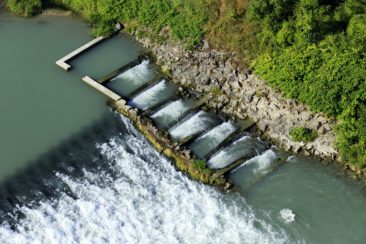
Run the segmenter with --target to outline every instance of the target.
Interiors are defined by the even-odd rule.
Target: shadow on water
[[[20,219],[24,217],[20,209],[22,207],[28,207],[32,208],[36,207],[44,200],[52,200],[57,198],[62,194],[66,194],[75,199],[77,198],[66,184],[59,178],[58,173],[76,179],[80,179],[84,174],[84,169],[90,172],[97,172],[102,171],[113,178],[117,177],[111,167],[111,162],[106,161],[96,146],[96,143],[104,143],[109,141],[109,139],[123,132],[123,127],[118,115],[109,112],[106,116],[79,131],[57,145],[46,153],[41,155],[36,159],[28,163],[28,167],[20,171],[16,174],[0,183],[0,223],[7,223],[11,226],[14,227]]]

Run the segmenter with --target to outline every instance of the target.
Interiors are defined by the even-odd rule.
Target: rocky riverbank
[[[333,130],[335,122],[319,113],[313,113],[304,105],[286,98],[278,91],[274,90],[269,87],[249,70],[241,68],[238,64],[235,53],[225,53],[210,49],[206,42],[201,49],[193,51],[186,51],[182,45],[175,43],[157,44],[146,38],[137,39],[156,56],[157,62],[162,68],[164,72],[169,74],[174,82],[179,85],[202,94],[210,93],[212,98],[207,105],[218,112],[222,112],[233,118],[242,119],[249,117],[254,121],[262,137],[272,142],[286,151],[308,155],[312,155],[325,160],[336,160],[338,156],[335,146],[336,137]],[[289,134],[293,127],[306,127],[317,131],[319,136],[313,141],[308,143],[292,141]]]

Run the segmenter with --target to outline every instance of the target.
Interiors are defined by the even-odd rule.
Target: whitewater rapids
[[[97,173],[93,173],[84,168],[85,177],[75,178],[55,172],[62,181],[66,183],[76,196],[76,200],[65,193],[55,200],[44,200],[40,206],[33,209],[20,207],[25,216],[13,229],[4,223],[0,228],[0,243],[262,243],[284,243],[289,241],[283,231],[276,229],[257,217],[252,209],[239,194],[219,192],[213,188],[190,180],[181,173],[176,171],[169,161],[158,154],[134,128],[127,119],[121,117],[121,126],[124,127],[124,132],[105,143],[95,145],[100,151],[106,161],[116,175],[112,176],[102,169]]]

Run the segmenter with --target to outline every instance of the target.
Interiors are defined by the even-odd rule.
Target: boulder
[[[202,76],[199,80],[199,84],[204,85],[209,85],[210,83],[210,78],[207,76]]]

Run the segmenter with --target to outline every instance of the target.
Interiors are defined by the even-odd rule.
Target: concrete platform
[[[103,41],[104,39],[105,41],[105,37],[100,36],[89,42],[77,49],[60,59],[56,61],[56,64],[63,69],[67,71],[68,71],[73,67],[67,63],[70,60],[74,58],[84,52]]]
[[[87,84],[94,88],[106,96],[110,99],[114,101],[116,101],[121,100],[121,96],[120,96],[107,88],[100,84],[96,81],[88,76],[86,76],[81,79]]]

